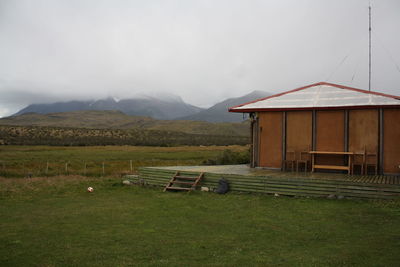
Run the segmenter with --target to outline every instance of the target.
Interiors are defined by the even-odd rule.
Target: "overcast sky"
[[[0,116],[9,115],[28,104],[77,99],[97,99],[109,96],[127,98],[140,92],[167,92],[181,96],[188,103],[204,107],[209,106],[225,98],[243,95],[257,89],[275,93],[322,81],[332,82],[368,90],[368,0],[262,0],[185,0],[141,1],[59,0],[0,0]],[[400,0],[377,0],[372,2],[372,22],[373,26],[372,45],[372,90],[400,95]]]

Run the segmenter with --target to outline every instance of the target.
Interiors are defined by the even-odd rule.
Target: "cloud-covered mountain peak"
[[[139,92],[129,99],[142,99],[153,100],[157,100],[165,102],[172,103],[177,102],[184,103],[184,102],[180,96],[171,93],[163,92]]]
[[[149,94],[138,94],[126,99],[117,99],[113,97],[110,97],[93,101],[76,101],[61,102],[46,104],[32,104],[16,113],[15,115],[19,115],[34,112],[34,113],[45,114],[59,112],[64,112],[84,110],[118,110],[128,115],[148,116],[158,119],[174,119],[183,115],[181,114],[192,115],[202,110],[202,109],[186,103],[178,96],[166,93],[154,94]]]

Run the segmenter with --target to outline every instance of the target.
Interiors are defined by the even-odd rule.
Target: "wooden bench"
[[[353,152],[342,152],[322,151],[311,151],[309,152],[312,156],[312,171],[313,173],[315,169],[320,169],[339,170],[346,170],[350,175],[351,171],[351,164]],[[325,165],[319,164],[315,164],[315,155],[348,155],[348,164],[346,165],[331,165],[323,164]]]

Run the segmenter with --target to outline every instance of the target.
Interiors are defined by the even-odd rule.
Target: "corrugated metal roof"
[[[368,91],[329,83],[321,82],[282,93],[230,108],[229,111],[234,112],[247,112],[265,110],[306,109],[330,108],[351,107],[364,107],[387,106],[400,106],[400,97],[383,94],[376,92]]]

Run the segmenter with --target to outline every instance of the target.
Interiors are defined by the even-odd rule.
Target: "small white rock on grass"
[[[124,180],[122,183],[122,184],[127,185],[132,185],[133,183],[129,180]]]

